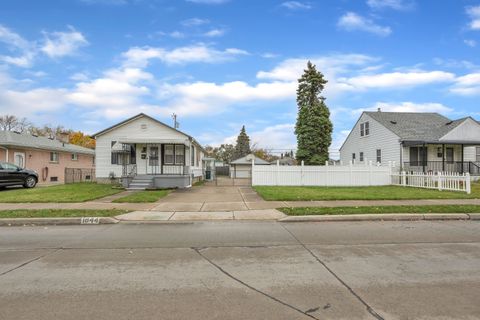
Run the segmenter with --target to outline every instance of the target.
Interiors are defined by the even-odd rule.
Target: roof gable
[[[476,142],[480,141],[480,125],[477,121],[470,117],[469,117],[458,120],[455,127],[439,139],[441,141],[469,141]]]
[[[270,163],[260,158],[253,155],[254,154],[250,154],[246,156],[245,156],[230,162],[230,164],[252,164],[252,160],[254,159],[255,166],[256,165],[270,165]]]

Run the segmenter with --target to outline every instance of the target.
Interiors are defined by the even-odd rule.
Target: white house
[[[340,149],[340,158],[343,163],[348,163],[352,161],[356,163],[363,163],[371,161],[375,163],[382,163],[395,162],[402,170],[421,172],[435,172],[442,171],[468,173],[475,175],[480,174],[480,123],[470,117],[455,120],[451,120],[437,113],[416,113],[382,112],[379,108],[378,112],[363,112],[362,114]]]
[[[96,158],[96,171],[97,181],[107,181],[120,178],[124,186],[130,189],[188,187],[196,180],[203,179],[203,165],[204,149],[194,138],[151,117],[145,114],[141,113],[101,131],[93,135],[96,140],[95,154]]]

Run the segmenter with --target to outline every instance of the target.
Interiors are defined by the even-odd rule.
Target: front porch
[[[118,142],[118,146],[112,147],[112,164],[116,163],[122,167],[121,181],[124,187],[130,190],[159,189],[168,188],[185,188],[191,186],[194,181],[202,178],[203,174],[202,168],[199,164],[199,151],[193,144],[188,141],[140,142],[134,142],[126,140]]]
[[[401,159],[402,171],[432,173],[440,172],[467,173],[471,175],[480,175],[480,162],[477,153],[479,143],[474,145],[462,143],[437,143],[415,142],[407,142],[403,141],[401,148]]]

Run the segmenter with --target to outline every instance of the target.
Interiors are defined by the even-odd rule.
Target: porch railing
[[[122,177],[132,177],[136,175],[137,175],[137,165],[135,164],[126,164],[122,165]]]
[[[465,173],[469,173],[472,175],[480,175],[480,162],[472,162],[464,161],[466,162],[456,161],[417,161],[413,162],[404,162],[402,170],[409,172],[423,172],[427,173],[446,172]]]

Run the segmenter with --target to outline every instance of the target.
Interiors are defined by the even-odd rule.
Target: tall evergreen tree
[[[328,108],[325,103],[325,99],[321,94],[327,81],[321,72],[317,71],[315,66],[308,60],[307,67],[298,82],[297,96],[298,114],[295,129],[295,133],[297,136],[297,152],[296,157],[298,161],[304,161],[305,164],[312,165],[324,164],[329,158],[328,148],[331,146],[333,126],[330,120],[330,113]]]
[[[250,143],[250,139],[246,132],[245,127],[246,126],[242,126],[240,133],[237,138],[234,155],[234,159],[237,159],[245,156],[251,153]]]

